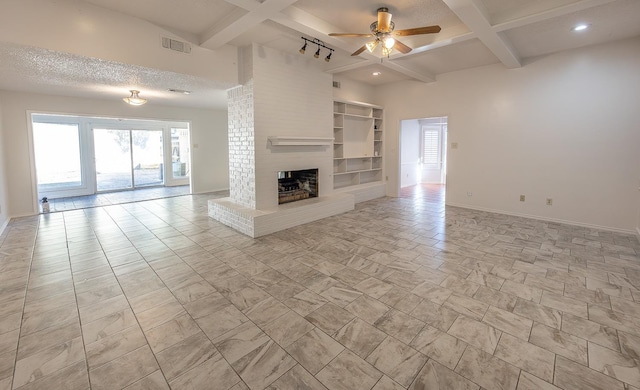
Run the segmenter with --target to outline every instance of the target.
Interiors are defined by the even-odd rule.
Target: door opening
[[[429,184],[446,184],[446,154],[448,117],[433,117],[429,118],[401,120],[401,135],[400,188],[417,185],[422,183]]]

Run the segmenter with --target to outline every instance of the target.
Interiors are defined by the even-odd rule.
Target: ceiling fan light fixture
[[[139,96],[140,91],[134,90],[130,90],[131,96],[123,98],[123,101],[131,105],[139,106],[144,104],[148,101],[147,100],[139,97],[138,94]]]
[[[371,53],[375,50],[378,45],[379,42],[377,38],[376,40],[368,42],[365,46],[366,46],[367,50]]]
[[[382,49],[382,53],[383,57],[389,57],[393,49],[392,47],[389,48],[385,46],[383,46]]]
[[[393,37],[389,36],[388,36],[384,38],[384,46],[388,49],[394,48],[393,47],[395,43],[395,39]]]

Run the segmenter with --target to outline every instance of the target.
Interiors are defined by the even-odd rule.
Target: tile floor
[[[0,389],[368,389],[640,389],[640,242],[632,236],[443,206],[440,188],[424,188],[397,199],[386,198],[359,204],[355,211],[257,239],[250,239],[206,217],[206,196],[189,196],[72,211],[14,220],[0,238]]]

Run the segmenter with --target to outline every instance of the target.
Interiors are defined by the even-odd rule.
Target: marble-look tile
[[[302,316],[305,316],[322,306],[328,301],[323,297],[310,290],[306,289],[305,290],[284,301],[284,304],[297,313]]]
[[[506,280],[499,291],[516,296],[522,299],[539,303],[542,295],[542,290],[534,286],[526,285],[508,280]]]
[[[619,343],[621,351],[624,355],[628,356],[636,360],[640,360],[640,337],[623,332],[618,331]]]
[[[446,300],[453,292],[452,290],[433,284],[429,282],[423,282],[414,288],[411,292],[416,295],[422,298],[426,299],[439,305],[443,304]]]
[[[529,341],[531,343],[562,356],[584,365],[587,365],[587,341],[562,331],[539,323],[534,323]]]
[[[131,309],[129,307],[128,309],[122,310],[101,318],[97,320],[83,325],[82,330],[84,341],[86,343],[92,343],[102,338],[121,331],[129,327],[137,324],[136,319]]]
[[[640,362],[636,360],[604,347],[589,342],[588,352],[589,360],[589,367],[606,375],[637,387],[640,387]]]
[[[564,389],[599,390],[605,389],[610,390],[624,390],[623,383],[613,378],[591,369],[586,366],[574,362],[561,356],[557,356],[554,377],[554,384],[559,387]]]
[[[480,286],[480,285],[454,275],[450,275],[439,285],[442,287],[463,295],[472,296],[476,293]]]
[[[404,386],[405,388],[409,386],[419,371],[429,358],[405,344],[391,337],[387,337],[365,360],[395,381]]]
[[[135,313],[141,328],[146,331],[169,321],[186,313],[182,306],[176,301],[174,301],[169,303],[154,307],[146,311],[139,313]]]
[[[226,307],[231,305],[231,303],[219,293],[216,292],[191,302],[184,305],[185,310],[196,320],[219,311]]]
[[[337,306],[333,303],[329,302],[314,311],[304,318],[318,327],[326,333],[332,335],[341,328],[353,319],[355,316],[342,308]]]
[[[57,371],[49,375],[44,376],[19,388],[21,390],[57,389],[82,390],[89,388],[89,378],[85,360],[82,360],[63,369]],[[0,381],[0,389],[4,389],[2,386],[2,381]],[[10,389],[8,382],[6,389]]]
[[[409,343],[425,325],[425,323],[415,318],[397,310],[392,309],[378,319],[373,325],[377,328],[405,343]]]
[[[560,330],[561,324],[562,314],[557,310],[532,302],[524,300],[519,298],[514,308],[513,313],[529,319]]]
[[[236,308],[232,305],[228,305],[218,311],[200,318],[196,319],[196,321],[199,326],[210,339],[215,339],[219,336],[235,328],[248,321],[248,318]]]
[[[306,370],[315,375],[328,363],[344,350],[343,346],[317,328],[306,333],[296,341],[285,348],[287,352],[303,366]]]
[[[231,292],[225,296],[232,304],[242,311],[250,308],[261,301],[269,298],[269,294],[255,285],[253,285],[244,288],[238,291]]]
[[[492,288],[498,290],[500,289],[505,280],[505,279],[486,273],[484,273],[479,270],[472,270],[466,280],[480,285]]]
[[[85,346],[87,361],[90,369],[97,367],[118,357],[133,351],[147,344],[144,335],[138,326],[132,326],[120,332],[107,336]]]
[[[195,367],[174,379],[170,383],[172,389],[203,389],[210,388],[214,382],[216,387],[222,389],[230,389],[236,384],[240,382],[240,378],[226,360],[219,353]]]
[[[489,305],[483,302],[461,295],[453,293],[446,301],[443,306],[466,316],[480,321],[483,317]]]
[[[268,342],[270,341],[269,337],[259,328],[251,322],[246,322],[213,340],[216,348],[225,358],[231,364]]]
[[[73,321],[77,321],[78,315],[78,310],[75,304],[72,304],[50,310],[39,312],[34,312],[24,315],[22,320],[21,333],[22,336],[37,332],[53,326],[62,325]]]
[[[344,307],[355,300],[363,294],[361,292],[356,290],[349,287],[331,286],[319,294],[324,297],[324,298],[340,307]]]
[[[433,360],[429,360],[418,374],[415,380],[408,389],[411,390],[448,390],[452,389],[461,390],[478,390],[479,386],[446,367]]]
[[[382,316],[389,311],[389,307],[377,300],[367,295],[362,295],[345,307],[345,310],[362,319],[371,324],[373,324]]]
[[[515,314],[490,306],[482,320],[484,322],[494,327],[495,328],[526,341],[529,337],[533,321]]]
[[[590,305],[588,309],[589,311],[589,320],[629,333],[640,336],[640,320],[621,312],[616,312],[602,308],[602,307],[594,305]]]
[[[447,331],[459,315],[456,311],[449,309],[426,300],[424,300],[416,306],[416,307],[411,313],[412,316],[417,318],[428,324],[445,332]]]
[[[332,361],[316,375],[317,379],[330,390],[366,390],[371,389],[382,376],[380,372],[368,363],[360,358],[349,350],[345,350]]]
[[[291,310],[282,303],[272,297],[270,297],[245,310],[243,313],[257,325],[261,327],[287,313]]]
[[[16,388],[37,380],[84,359],[84,350],[81,337],[78,337],[61,344],[51,347],[28,356],[16,361],[13,383],[13,387]]]
[[[286,314],[267,324],[263,328],[264,332],[282,347],[286,347],[314,328],[313,324],[306,319],[291,311]]]
[[[156,354],[157,360],[167,380],[171,381],[180,375],[190,370],[208,360],[216,356],[218,353],[213,345],[202,332],[200,332]]]
[[[177,301],[174,296],[169,289],[163,288],[128,300],[134,313],[138,314],[158,306],[171,303]]]
[[[561,390],[557,387],[548,382],[544,381],[537,377],[522,370],[520,373],[517,390]]]
[[[124,388],[123,390],[169,390],[169,386],[160,370],[158,370],[134,383]]]
[[[495,351],[494,356],[535,375],[549,382],[553,381],[553,373],[555,361],[555,354],[549,351],[507,334],[503,334]]]
[[[611,307],[614,312],[620,312],[630,316],[634,317],[640,321],[640,304],[629,300],[615,297],[611,297]]]
[[[336,340],[362,358],[366,358],[387,336],[385,333],[370,325],[357,317],[352,320],[335,333],[334,337]]]
[[[507,390],[514,390],[517,384],[519,375],[519,369],[487,353],[470,346],[467,347],[456,368],[455,372],[487,389],[497,388]]]
[[[427,325],[423,329],[412,341],[410,345],[430,358],[451,369],[455,368],[467,344],[459,339],[437,329]]]
[[[319,381],[303,368],[299,365],[296,365],[264,390],[327,390]]]
[[[587,304],[578,300],[573,299],[568,297],[544,291],[541,299],[540,304],[560,311],[565,313],[569,313],[579,317],[586,318],[588,317],[588,311]]]
[[[50,327],[40,331],[21,337],[17,355],[17,359],[21,359],[34,353],[54,346],[64,342],[81,336],[80,324],[77,318],[67,323],[58,326]],[[0,340],[9,336],[11,340],[7,340],[4,346],[0,345],[0,354],[15,350],[18,344],[18,336],[19,330],[17,330],[0,335]]]
[[[296,361],[273,341],[269,341],[258,348],[232,364],[232,366],[251,390],[263,389],[296,365]]]
[[[630,289],[626,287],[623,287],[610,283],[609,282],[587,277],[586,283],[587,289],[606,294],[612,297],[617,297],[625,299],[632,300],[632,295]]]
[[[604,308],[609,310],[611,309],[610,296],[606,294],[600,290],[591,290],[581,287],[570,285],[565,285],[564,296],[580,301],[590,304],[602,306]]]
[[[464,341],[469,344],[474,346],[490,354],[493,354],[502,332],[488,325],[460,315],[451,326],[447,333]]]
[[[200,330],[195,321],[186,313],[147,331],[145,333],[149,344],[154,353],[157,353],[201,331]]]
[[[89,375],[92,389],[121,389],[135,382],[159,369],[158,365],[151,351],[148,346],[144,346],[94,369],[90,370]]]
[[[203,280],[177,289],[172,291],[175,296],[180,303],[184,305],[188,303],[209,295],[217,291],[206,281]]]
[[[354,288],[372,297],[377,299],[379,298],[388,292],[394,287],[392,284],[384,282],[376,278],[371,277],[355,285]]]
[[[618,333],[615,329],[569,314],[564,314],[563,317],[561,330],[565,332],[616,351],[620,351],[620,345],[618,341]]]
[[[475,299],[507,311],[511,312],[515,306],[518,298],[514,295],[508,294],[485,286],[481,286],[473,297]]]

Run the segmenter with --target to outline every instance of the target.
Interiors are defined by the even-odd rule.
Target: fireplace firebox
[[[318,169],[306,169],[308,170],[286,171],[280,171],[277,173],[278,185],[278,204],[282,204],[301,200],[316,197],[318,196]]]

